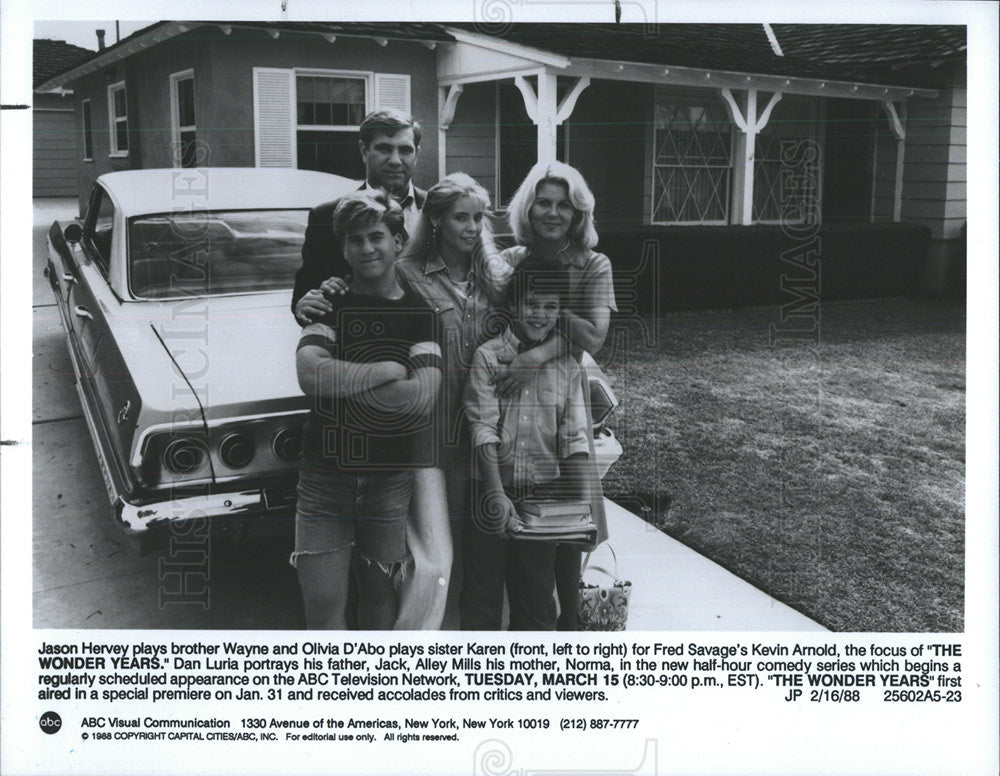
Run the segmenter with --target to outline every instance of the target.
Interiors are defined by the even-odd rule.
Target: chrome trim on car
[[[290,289],[286,287],[282,288],[266,289],[254,291],[243,291],[201,295],[196,297],[180,295],[176,296],[153,297],[139,296],[133,294],[130,288],[128,290],[129,298],[122,300],[129,303],[136,302],[157,303],[183,301],[189,301],[193,298],[200,299],[217,299],[233,297],[251,296],[269,294],[274,295],[281,294],[288,295]]]
[[[178,498],[149,504],[135,505],[120,499],[116,505],[116,518],[124,530],[133,534],[142,533],[152,528],[190,520],[203,519],[238,518],[290,515],[290,507],[267,508],[261,488],[245,491]]]
[[[119,482],[100,441],[105,437],[99,429],[91,407],[89,397],[83,386],[79,377],[74,385],[84,414],[84,418],[107,492],[113,502],[122,499],[120,495],[123,483]],[[77,357],[74,347],[74,342],[69,342],[69,352],[76,374],[80,374],[77,364]]]

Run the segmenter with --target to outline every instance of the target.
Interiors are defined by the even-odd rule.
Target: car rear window
[[[286,289],[292,287],[299,266],[309,210],[191,211],[145,215],[129,219],[128,236],[128,264],[129,286],[132,296],[140,298],[159,298],[199,296]]]

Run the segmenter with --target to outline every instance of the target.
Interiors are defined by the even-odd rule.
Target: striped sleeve
[[[328,352],[331,356],[336,357],[337,353],[337,334],[335,329],[328,325],[323,323],[311,323],[303,329],[297,346],[297,350],[301,349],[308,346],[314,346],[322,348]]]
[[[422,368],[433,368],[442,369],[443,365],[440,346],[435,342],[429,341],[415,343],[409,350],[409,367],[414,370]]]

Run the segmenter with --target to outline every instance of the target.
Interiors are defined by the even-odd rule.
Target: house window
[[[196,129],[193,70],[188,70],[180,73],[171,74],[172,147],[173,166],[186,168],[195,167],[197,163]]]
[[[354,178],[363,178],[365,174],[358,149],[358,129],[368,110],[370,90],[369,77],[338,74],[297,73],[295,81],[296,95],[296,137],[298,168],[328,172]]]
[[[527,115],[523,97],[512,81],[497,82],[496,108],[497,126],[496,135],[497,181],[497,203],[499,207],[506,206],[538,158],[538,128]],[[557,133],[557,159],[568,162],[567,154],[569,123],[565,122]],[[561,99],[568,89],[569,79],[558,79],[557,84],[557,101]],[[537,94],[536,78],[528,78]]]
[[[93,161],[93,134],[91,108],[91,100],[87,99],[82,101],[83,139],[84,156],[83,161]]]
[[[128,128],[127,105],[124,81],[108,86],[109,119],[111,156],[124,156],[128,154],[129,147]]]
[[[714,95],[692,93],[684,94],[657,89],[655,99],[654,145],[652,197],[652,223],[669,223],[726,224],[729,218],[733,152],[732,124],[720,99]]]
[[[783,180],[787,180],[787,175],[783,175],[782,149],[784,148],[786,160],[789,155],[789,148],[815,140],[817,135],[816,99],[786,95],[775,107],[766,126],[757,135],[755,142],[755,158],[752,217],[754,222],[776,222],[789,219],[790,215],[783,203],[785,196],[782,190]],[[791,220],[802,221],[802,214],[791,215]]]
[[[358,147],[358,129],[368,111],[393,108],[409,114],[411,101],[410,74],[255,67],[253,72],[254,157],[256,166],[310,169],[330,172],[354,178],[365,177]]]

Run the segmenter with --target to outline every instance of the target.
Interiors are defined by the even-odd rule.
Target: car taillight
[[[245,433],[232,433],[225,436],[220,445],[220,456],[223,463],[230,468],[241,468],[247,466],[253,458],[255,450],[252,439]]]
[[[175,474],[187,474],[199,468],[206,457],[206,449],[198,442],[188,438],[179,438],[172,441],[165,447],[162,456],[163,465],[166,469]]]
[[[297,459],[301,452],[301,439],[299,430],[288,427],[283,427],[276,432],[272,440],[272,449],[276,457],[283,460],[290,461]]]

